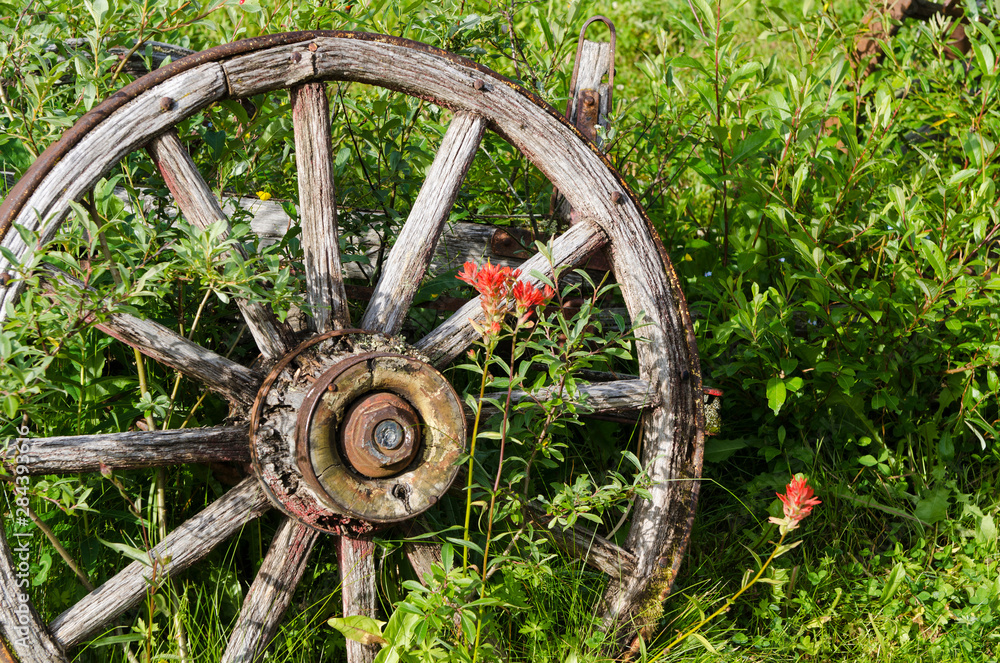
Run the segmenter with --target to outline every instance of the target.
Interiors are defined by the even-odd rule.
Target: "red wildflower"
[[[813,489],[808,484],[807,478],[802,475],[796,475],[786,487],[786,494],[775,493],[783,505],[784,518],[771,517],[769,521],[778,525],[781,529],[782,534],[797,528],[801,520],[810,515],[813,507],[822,503],[815,498]]]
[[[555,294],[553,289],[547,285],[541,290],[525,281],[518,281],[512,289],[512,293],[517,311],[519,325],[525,324],[528,320],[536,307],[545,305]]]
[[[496,265],[489,262],[480,267],[471,262],[466,262],[457,278],[473,286],[480,295],[480,302],[486,318],[486,326],[473,325],[484,336],[495,335],[499,333],[503,318],[511,304],[510,299],[511,290],[515,281],[520,274],[519,270],[513,270],[509,267]]]

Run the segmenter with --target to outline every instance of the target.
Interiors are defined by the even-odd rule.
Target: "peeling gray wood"
[[[435,366],[445,366],[466,349],[475,339],[477,334],[470,321],[481,322],[485,317],[478,297],[469,302],[429,334],[416,343],[416,348],[429,357]],[[589,220],[585,220],[573,226],[552,243],[552,255],[555,266],[578,264],[604,245],[607,237],[597,224]],[[521,265],[522,280],[537,286],[541,283],[531,272],[537,272],[552,278],[552,267],[541,254],[537,254]]]
[[[182,429],[161,431],[142,431],[89,435],[17,439],[14,445],[7,447],[0,456],[9,465],[16,460],[18,466],[24,466],[29,475],[93,472],[133,469],[191,463],[230,462],[250,462],[248,426],[231,426],[227,427]],[[17,454],[19,447],[30,450],[28,454]]]
[[[256,478],[251,477],[244,480],[230,491],[173,531],[150,551],[150,563],[135,561],[56,618],[49,626],[56,641],[63,647],[74,646],[98,632],[119,614],[138,605],[149,590],[151,583],[158,587],[168,578],[183,571],[206,556],[217,546],[246,524],[269,509],[269,502]]]
[[[230,96],[234,98],[246,97],[264,92],[292,87],[315,79],[315,51],[309,49],[310,41],[276,47],[233,58],[223,63]]]
[[[289,518],[285,518],[274,537],[263,562],[245,598],[237,621],[222,659],[222,663],[251,663],[262,659],[291,601],[292,596],[305,570],[310,554],[319,534],[318,530],[303,525]]]
[[[290,90],[291,99],[299,193],[301,236],[306,274],[308,302],[311,308],[312,327],[318,333],[350,327],[350,319],[340,258],[330,125],[330,117],[325,84],[310,83]]]
[[[220,221],[225,223],[226,231],[222,238],[229,237],[229,222],[213,192],[200,173],[175,131],[169,130],[149,143],[148,150],[161,173],[179,208],[190,222],[203,230]],[[269,305],[238,298],[237,303],[260,352],[268,359],[277,360],[296,344],[290,328],[277,320]],[[242,253],[241,246],[233,249]]]
[[[512,404],[527,401],[534,401],[540,404],[558,395],[566,402],[576,405],[580,413],[584,415],[594,414],[609,415],[635,413],[658,405],[658,395],[647,381],[640,379],[630,379],[598,383],[577,383],[575,394],[565,393],[560,395],[555,387],[549,387],[530,393],[520,389],[512,389],[510,395]],[[484,398],[497,400],[503,404],[508,395],[505,391],[486,394]],[[484,408],[483,416],[499,413],[495,408]]]
[[[11,535],[0,532],[0,628],[4,637],[11,645],[21,663],[68,663],[68,659],[27,597],[31,578],[29,564],[35,558],[38,533],[23,530],[20,537],[17,533]],[[25,564],[22,570],[18,571],[18,564]],[[28,516],[26,511],[22,517],[27,521]]]
[[[376,579],[374,561],[374,543],[369,539],[358,539],[344,536],[339,538],[339,562],[342,585],[343,609],[343,616],[359,615],[375,617],[377,608]],[[367,645],[348,639],[347,644],[347,663],[372,663],[380,650],[377,645]]]
[[[70,210],[69,202],[80,200],[112,166],[153,137],[224,96],[226,89],[222,67],[216,63],[208,63],[172,77],[142,94],[113,113],[85,136],[56,164],[34,192],[14,222],[28,230],[39,232],[41,245],[50,242]],[[13,230],[7,233],[0,245],[8,249],[23,262],[37,249],[37,245],[26,246],[19,233]],[[17,300],[23,286],[20,282],[12,282],[9,287],[0,285],[0,322],[6,317],[6,305]],[[0,254],[0,272],[16,273],[16,269]],[[164,110],[160,104],[165,97],[173,102],[169,110]]]
[[[183,374],[201,382],[232,402],[252,403],[262,379],[252,370],[192,342],[161,324],[124,313],[112,313],[100,317],[95,326],[111,336],[137,349],[150,358],[177,369]],[[52,296],[65,297],[76,289],[85,288],[80,281],[53,268],[46,268],[46,282],[52,285]]]
[[[660,405],[643,416],[642,462],[653,483],[653,500],[638,500],[626,547],[636,554],[636,573],[621,587],[610,587],[604,601],[607,628],[621,626],[625,635],[640,630],[648,634],[682,558],[693,517],[702,460],[703,424],[701,377],[693,329],[677,277],[648,220],[617,173],[554,112],[505,79],[463,60],[387,38],[345,37],[330,35],[311,40],[316,49],[296,60],[286,47],[274,48],[231,59],[227,64],[234,94],[250,94],[298,82],[333,79],[369,83],[436,101],[456,111],[483,115],[489,127],[519,149],[561,191],[580,216],[601,227],[610,243],[613,266],[632,319],[644,311],[648,322],[637,350],[641,377],[657,388]],[[441,360],[472,339],[459,323],[431,344]],[[241,67],[252,75],[242,76],[238,93],[233,80]],[[10,290],[3,301],[13,301]]]
[[[478,149],[485,127],[485,122],[481,117],[469,114],[457,114],[451,122],[410,213],[391,251],[361,324],[361,328],[380,332],[390,336],[398,333],[415,294],[433,257],[437,243],[465,177]]]

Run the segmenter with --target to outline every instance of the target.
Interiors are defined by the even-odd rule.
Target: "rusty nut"
[[[341,446],[347,461],[356,472],[371,478],[381,478],[394,475],[403,470],[413,461],[419,450],[419,417],[416,411],[406,400],[391,392],[375,392],[359,399],[348,408],[341,431]]]

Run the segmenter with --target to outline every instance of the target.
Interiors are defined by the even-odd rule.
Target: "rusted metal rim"
[[[316,410],[325,392],[334,382],[341,375],[350,368],[358,364],[380,357],[390,356],[390,353],[369,353],[347,358],[336,364],[328,370],[316,381],[300,407],[295,434],[297,464],[306,482],[316,491],[326,492],[310,461],[308,444],[309,432],[316,414]]]

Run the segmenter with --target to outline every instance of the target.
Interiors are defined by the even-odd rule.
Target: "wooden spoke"
[[[319,532],[287,517],[282,523],[271,544],[267,554],[244,600],[240,614],[222,659],[223,663],[248,663],[261,660],[290,602],[295,589],[302,576]]]
[[[183,374],[200,381],[231,401],[252,403],[262,379],[251,370],[186,339],[163,325],[125,313],[111,313],[95,324],[97,328],[157,361],[177,369]],[[50,296],[59,296],[64,289],[85,289],[85,285],[77,279],[50,266],[45,266],[47,284]]]
[[[398,333],[418,287],[425,274],[462,183],[479,147],[485,127],[485,121],[481,116],[470,113],[458,113],[451,122],[407,220],[394,245],[361,324],[363,329],[394,335]]]
[[[201,175],[175,131],[171,130],[152,140],[147,148],[176,201],[178,207],[190,222],[202,229],[221,220],[228,221],[212,191]],[[290,327],[278,321],[270,307],[264,304],[240,300],[239,307],[260,351],[268,359],[277,360],[295,345]]]
[[[417,349],[427,355],[436,366],[445,366],[468,347],[477,336],[470,320],[480,321],[484,318],[480,302],[477,297],[469,302],[416,344]],[[552,255],[555,266],[579,264],[607,242],[606,235],[593,220],[585,219],[569,229],[552,243]],[[537,272],[552,278],[552,267],[543,255],[537,253],[521,265],[521,279],[538,286],[540,282],[531,272]]]
[[[557,547],[583,560],[587,564],[613,578],[630,578],[637,568],[635,555],[582,526],[574,526],[564,531],[561,527],[557,526],[547,530]],[[526,507],[532,519],[547,525],[550,519],[538,504],[531,503]]]
[[[149,357],[179,370],[182,374],[200,381],[230,400],[248,403],[252,402],[261,381],[258,375],[249,369],[190,341],[162,325],[127,314],[114,314],[95,326],[113,337],[136,348]]]
[[[339,560],[342,585],[343,611],[344,616],[357,615],[376,617],[376,592],[374,558],[374,545],[370,539],[357,539],[345,536],[339,539]],[[372,663],[380,647],[347,640],[347,663]]]
[[[442,565],[441,544],[431,542],[419,541],[405,541],[404,546],[404,551],[420,582],[426,585],[429,577],[433,575],[432,565]]]
[[[309,305],[312,310],[312,326],[318,333],[351,327],[340,259],[330,127],[330,116],[325,83],[310,83],[302,86],[292,88],[290,92],[292,108],[300,204],[300,213]]]
[[[248,522],[257,517],[269,508],[269,501],[255,477],[246,479],[197,515],[182,524],[150,551],[150,563],[134,562],[56,618],[48,627],[60,647],[67,648],[76,645],[102,628],[120,613],[137,605],[152,585],[158,585],[171,576],[184,570],[207,555],[215,546],[222,542]]]
[[[35,542],[31,539],[38,535],[27,531],[17,534],[0,537],[0,627],[6,640],[10,642],[17,654],[17,659],[0,657],[4,661],[18,660],[22,663],[68,663],[68,659],[58,644],[51,636],[46,626],[32,604],[23,600],[24,592],[21,582],[28,577],[30,560],[34,559]],[[29,523],[27,510],[10,505],[12,515]],[[18,564],[25,564],[19,572]],[[13,543],[13,556],[10,543]]]
[[[29,475],[89,472],[97,472],[103,469],[120,470],[192,463],[227,462],[250,462],[248,426],[202,428],[159,431],[145,431],[91,435],[22,439],[7,448],[2,457],[9,464],[16,461],[19,467],[25,467]]]
[[[658,404],[659,395],[645,379],[625,379],[611,382],[594,383],[578,385],[575,394],[562,394],[561,397],[577,405],[582,413],[588,415],[630,415],[633,419],[637,413]],[[559,395],[554,386],[531,393],[518,389],[510,390],[511,403],[518,403],[525,400],[543,402]],[[502,402],[507,398],[507,391],[486,394],[484,399],[496,399]],[[495,414],[495,409],[483,407],[483,416]]]

